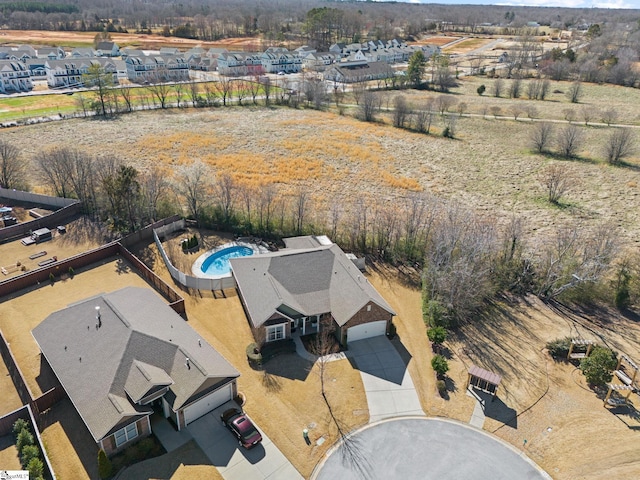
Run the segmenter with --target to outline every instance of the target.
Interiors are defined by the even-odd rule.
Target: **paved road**
[[[348,358],[355,363],[356,368],[360,371],[366,394],[371,423],[387,418],[403,415],[424,415],[412,380],[404,363],[396,349],[385,336],[381,336],[349,343]]]
[[[227,480],[259,480],[263,479],[274,480],[302,480],[302,476],[258,426],[263,438],[263,442],[249,451],[239,446],[237,440],[220,421],[220,413],[226,409],[236,405],[229,402],[192,423],[187,428],[200,447],[220,473]]]
[[[396,479],[409,480],[475,480],[551,480],[550,476],[540,469],[520,451],[477,429],[455,422],[447,420],[415,417],[389,420],[365,427],[351,436],[356,443],[355,454],[348,457],[342,454],[344,447],[336,447],[325,462],[317,467],[310,479],[315,480],[360,480],[364,478],[368,480]]]

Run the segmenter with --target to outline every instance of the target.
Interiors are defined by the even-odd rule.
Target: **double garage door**
[[[184,417],[186,425],[206,414],[226,402],[232,400],[232,384],[230,383],[206,396],[184,409]]]
[[[377,321],[363,324],[353,327],[347,329],[347,342],[348,343],[373,337],[385,335],[386,333],[387,321],[383,320],[384,321]]]

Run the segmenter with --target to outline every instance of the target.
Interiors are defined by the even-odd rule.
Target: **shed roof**
[[[481,379],[489,383],[497,386],[500,384],[502,377],[499,375],[489,371],[473,365],[472,364],[468,371],[469,374],[476,377]]]

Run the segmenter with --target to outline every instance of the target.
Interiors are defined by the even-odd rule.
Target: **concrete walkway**
[[[178,431],[173,427],[167,419],[158,414],[151,415],[151,421],[152,431],[156,436],[167,452],[175,450],[185,444],[193,438],[189,431],[185,429]]]
[[[485,402],[482,397],[478,395],[476,391],[471,388],[467,388],[466,394],[474,399],[475,403],[474,408],[469,424],[477,428],[482,429],[486,418],[485,413]]]
[[[424,415],[415,387],[408,371],[401,357],[395,348],[385,336],[380,336],[350,343],[347,357],[355,363],[356,368],[360,371],[367,398],[371,423],[387,418],[408,415]]]

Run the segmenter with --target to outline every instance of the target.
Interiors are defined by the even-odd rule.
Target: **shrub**
[[[453,132],[449,126],[447,126],[443,131],[442,135],[446,138],[454,138]]]
[[[613,371],[617,364],[616,355],[610,349],[599,346],[593,348],[589,357],[583,359],[579,365],[588,383],[595,386],[603,386],[611,380]]]
[[[260,367],[262,363],[262,356],[258,348],[256,343],[250,343],[246,349],[246,353],[249,364],[254,368]]]
[[[136,446],[139,451],[142,458],[146,458],[151,452],[155,448],[155,443],[153,439],[149,437],[146,437],[139,442]]]
[[[68,272],[70,277],[73,277],[75,272],[74,273],[74,269],[71,267],[69,267]]]
[[[546,347],[550,354],[554,358],[567,358],[571,342],[571,337],[565,337],[563,338],[559,338],[551,341],[546,344]]]
[[[21,418],[15,421],[12,428],[13,433],[16,438],[16,440],[18,436],[21,431],[27,429],[25,430],[29,431],[29,425],[27,421]]]
[[[477,89],[477,91],[478,95],[482,96],[486,90],[486,86],[483,84],[481,84]]]
[[[397,331],[396,327],[392,322],[389,327],[389,331],[388,335],[390,339],[392,339],[396,337]]]
[[[29,479],[35,479],[42,478],[44,466],[42,461],[38,458],[32,458],[29,462],[27,466],[27,470],[29,471]]]
[[[447,330],[441,326],[437,326],[427,330],[427,335],[430,341],[435,344],[439,345],[443,344],[446,340],[447,336]]]
[[[444,380],[438,380],[436,386],[437,384],[437,388],[440,395],[443,396],[445,395],[447,390],[446,383]]]
[[[23,447],[34,444],[34,436],[30,433],[28,429],[24,429],[20,431],[17,437],[16,445],[18,452],[22,452]]]
[[[433,369],[439,377],[443,376],[449,369],[448,363],[445,357],[441,355],[434,355],[431,361],[431,365]]]
[[[53,273],[50,273],[49,275],[49,279],[51,283],[54,283],[55,279],[55,277]]]
[[[423,318],[425,323],[430,327],[436,327],[441,326],[447,328],[449,325],[449,313],[446,307],[442,303],[437,300],[428,300],[423,307]]]
[[[98,470],[100,478],[105,479],[110,477],[112,473],[112,467],[111,463],[104,450],[100,449],[98,453]]]
[[[40,458],[40,451],[37,445],[25,445],[22,449],[20,453],[20,461],[23,466],[28,466],[32,458]]]

